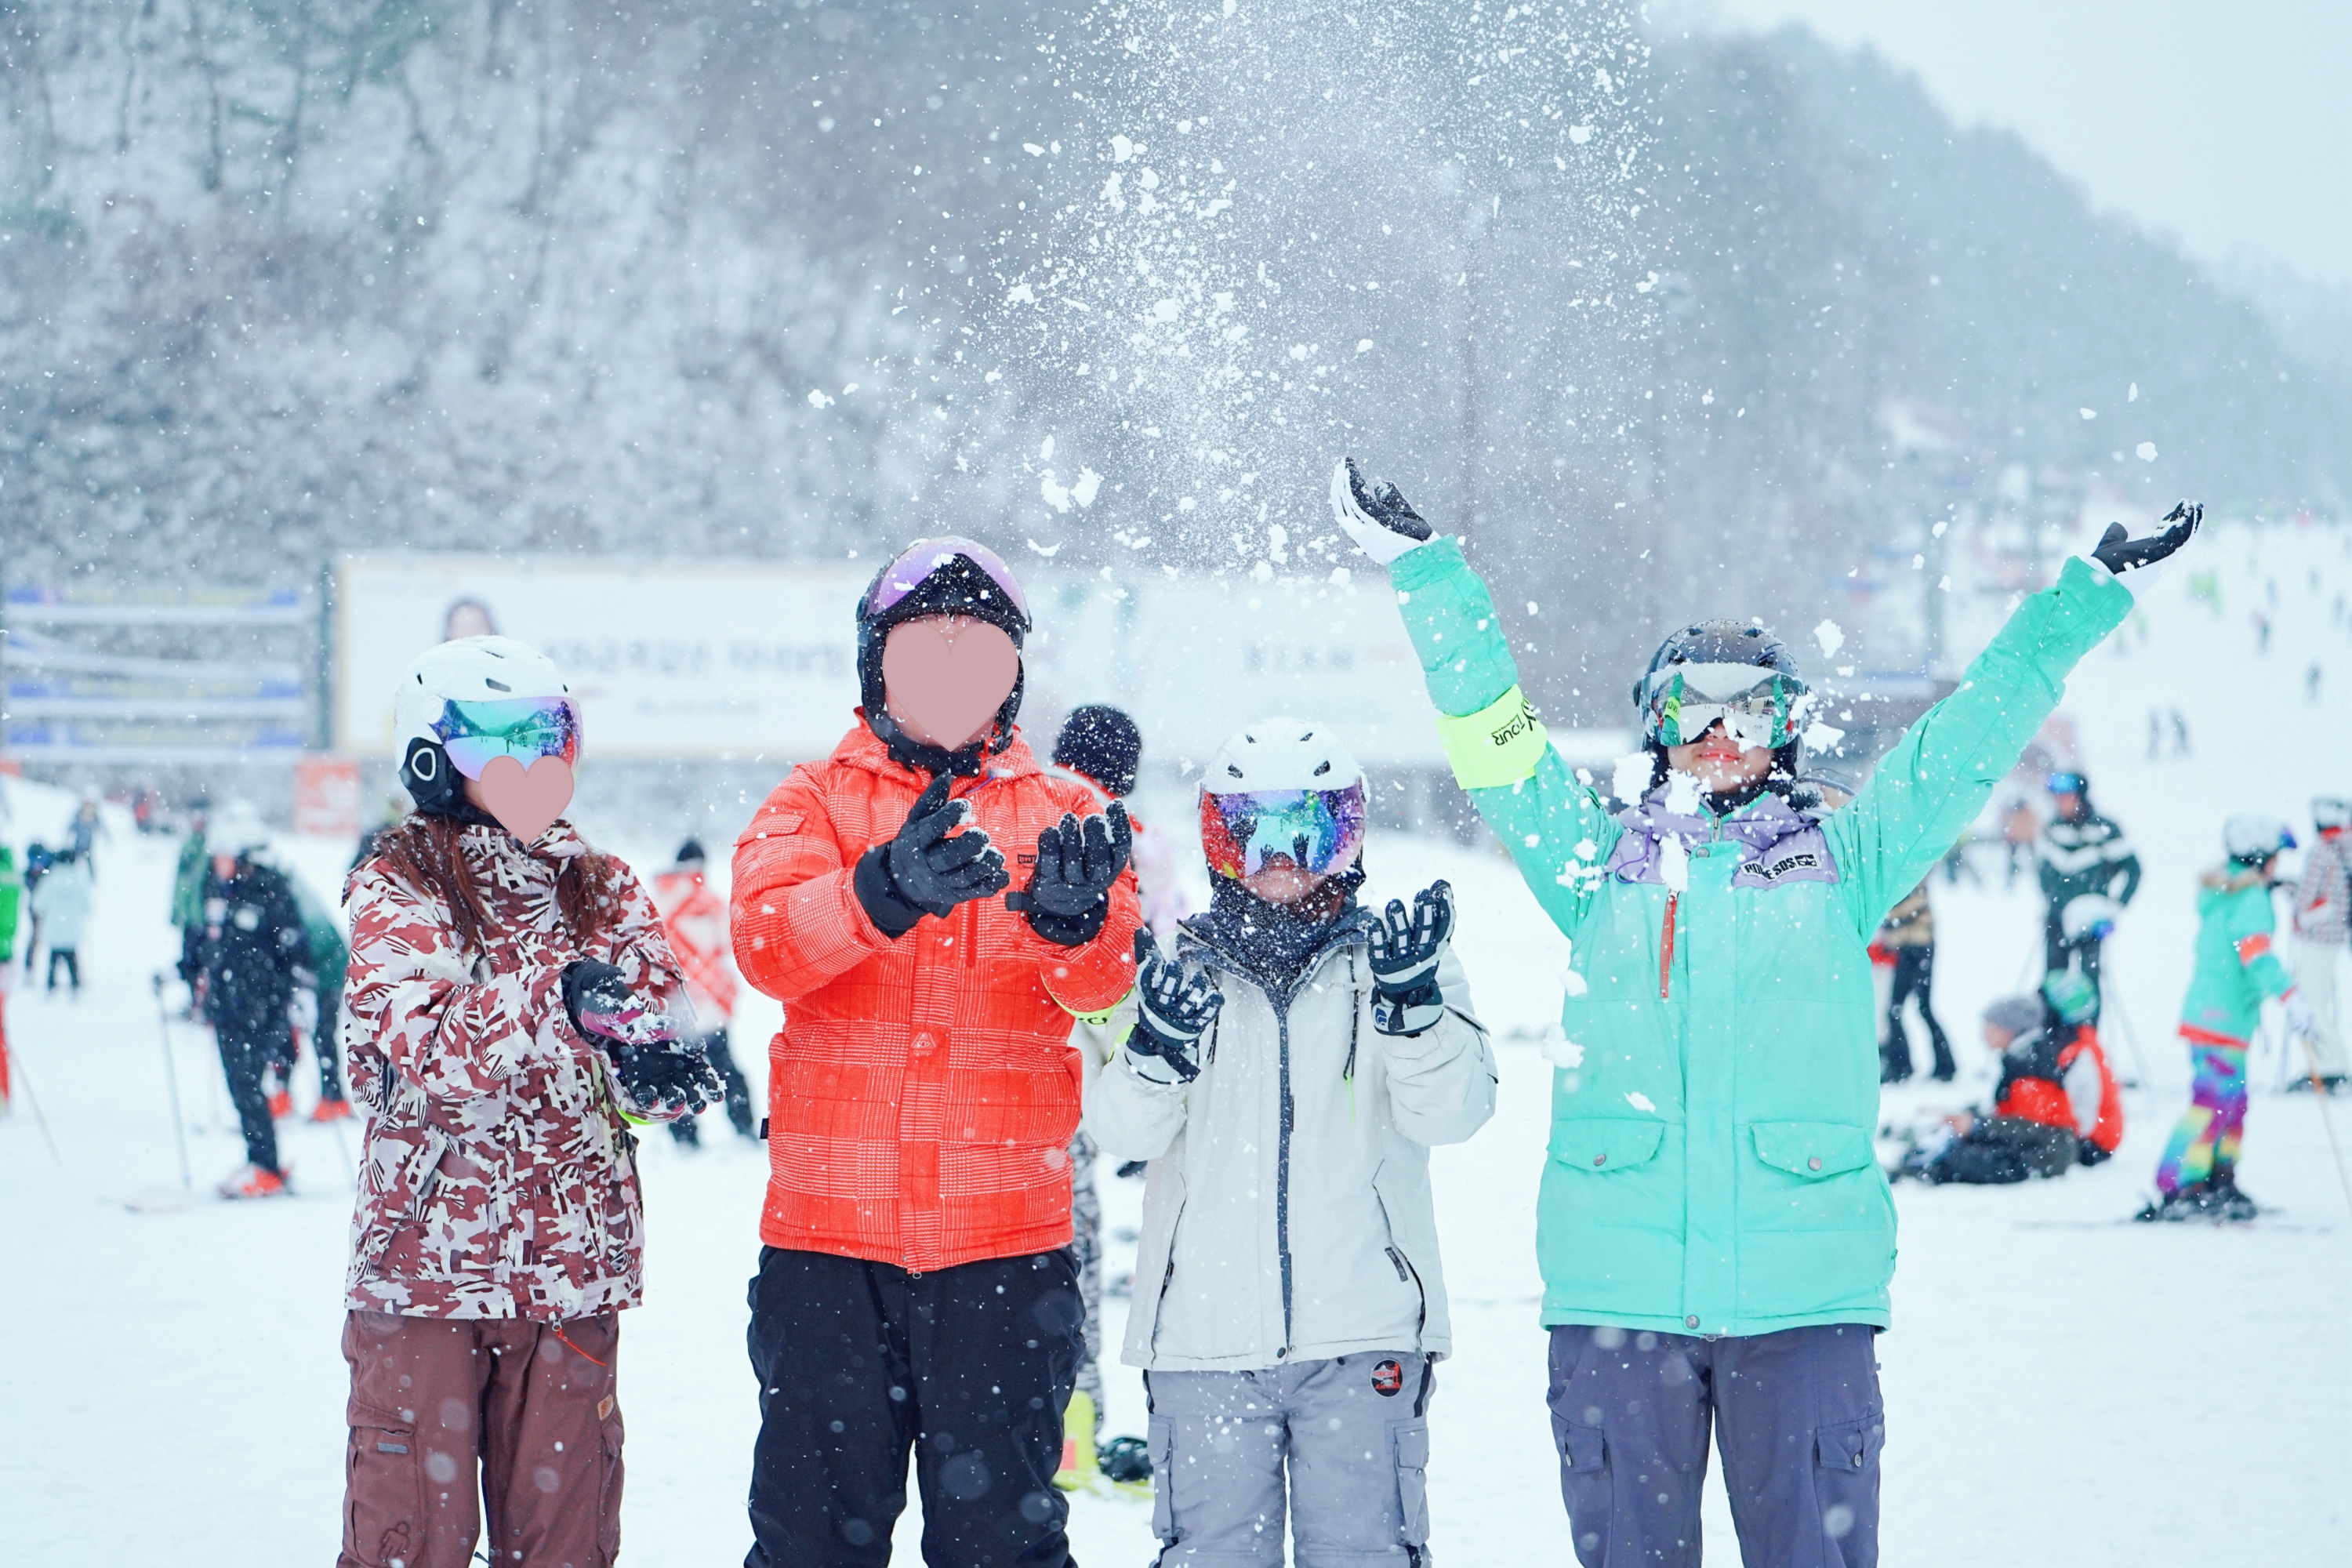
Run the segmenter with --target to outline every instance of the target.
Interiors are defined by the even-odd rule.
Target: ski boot
[[[2159,1194],[2132,1217],[2137,1222],[2177,1222],[2214,1217],[2215,1205],[2209,1184],[2200,1182],[2185,1184],[2168,1194]]]
[[[1906,1082],[1914,1075],[1907,1047],[1882,1042],[1880,1048],[1881,1063],[1880,1081],[1883,1085]]]
[[[1101,1474],[1118,1493],[1146,1500],[1153,1495],[1152,1466],[1146,1440],[1131,1436],[1121,1436],[1101,1446],[1097,1458]]]
[[[268,1096],[268,1106],[272,1120],[284,1120],[291,1116],[293,1110],[290,1091],[281,1089]]]
[[[2210,1218],[2226,1223],[2244,1223],[2255,1219],[2261,1212],[2257,1205],[2235,1184],[2233,1171],[2224,1170],[2216,1173],[2208,1186],[2208,1202]]]
[[[338,1098],[320,1100],[308,1117],[313,1123],[324,1123],[352,1119],[354,1113],[348,1100]]]
[[[270,1171],[248,1163],[222,1182],[218,1189],[220,1195],[226,1199],[238,1200],[287,1195],[290,1191],[284,1173]]]

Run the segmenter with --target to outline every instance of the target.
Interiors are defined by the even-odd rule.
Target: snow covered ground
[[[2218,610],[2175,570],[2132,626],[2079,672],[2066,706],[2098,799],[2138,840],[2149,879],[2113,949],[2120,1066],[2147,1061],[2121,1157],[2059,1182],[1997,1191],[1903,1189],[1895,1330],[1880,1342],[1887,1405],[1884,1559],[1898,1564],[2340,1564],[2352,1555],[2352,1228],[2314,1100],[2278,1094],[2275,1058],[2258,1057],[2242,1180],[2279,1217],[2242,1229],[2128,1226],[2187,1082],[2170,1026],[2186,977],[2194,886],[2229,809],[2260,805],[2301,821],[2312,793],[2352,793],[2352,742],[2342,726],[2352,647],[2336,596],[2352,577],[2345,534],[2236,531],[2203,541],[2196,564],[2218,574]],[[204,1565],[331,1561],[339,1536],[344,1372],[336,1349],[353,1127],[281,1129],[300,1195],[270,1205],[182,1204],[163,1066],[169,1034],[199,1193],[241,1158],[209,1038],[196,1025],[161,1021],[150,980],[176,952],[165,915],[173,849],[110,812],[81,997],[16,988],[7,1034],[58,1149],[53,1159],[26,1098],[0,1126],[0,1331],[15,1416],[0,1426],[0,1561],[21,1567],[142,1561]],[[1531,1231],[1550,1072],[1535,1043],[1554,1015],[1567,952],[1497,857],[1393,837],[1370,846],[1375,888],[1401,892],[1443,873],[1461,890],[1464,951],[1483,1012],[1503,1037],[1501,1109],[1479,1138],[1434,1159],[1458,1352],[1440,1371],[1432,1484],[1438,1552],[1455,1564],[1570,1561],[1546,1415]],[[648,1142],[649,1305],[625,1321],[622,1396],[629,1422],[626,1560],[645,1565],[737,1561],[755,1406],[740,1338],[764,1161],[711,1117],[699,1152]],[[1965,1065],[1963,1082],[1890,1094],[1890,1114],[1990,1091],[1974,1016],[2024,976],[2038,910],[1995,882],[1938,889],[1940,1010]],[[1123,1499],[1079,1498],[1072,1528],[1083,1563],[1149,1562],[1148,1506]],[[5,780],[9,840],[56,839],[69,802],[59,793]],[[2147,761],[2147,712],[2153,702],[2183,710],[2196,754]],[[321,891],[337,887],[348,845],[286,839],[284,854]],[[1142,1430],[1140,1378],[1112,1366],[1108,1431]],[[738,1056],[758,1076],[775,1009],[762,1003],[734,1020]],[[1137,1224],[1141,1185],[1103,1177],[1113,1237]],[[1718,1490],[1706,1524],[1718,1563],[1736,1556]],[[648,869],[668,845],[617,846]],[[1106,1338],[1118,1344],[1125,1305],[1112,1301]],[[1113,1240],[1111,1272],[1131,1260],[1132,1239]],[[2273,618],[2267,655],[2249,616]]]

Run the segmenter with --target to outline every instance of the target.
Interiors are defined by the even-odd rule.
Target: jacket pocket
[[[1150,1290],[1150,1334],[1145,1346],[1147,1352],[1156,1350],[1167,1300],[1176,1268],[1176,1251],[1188,1196],[1181,1173],[1171,1170],[1168,1221],[1158,1237],[1147,1237],[1148,1250],[1139,1257],[1132,1288],[1133,1299],[1139,1306],[1144,1300],[1144,1292]]]
[[[1426,1476],[1430,1447],[1428,1426],[1425,1418],[1397,1425],[1392,1428],[1394,1464],[1401,1504],[1402,1542],[1410,1549],[1426,1545],[1430,1531]]]
[[[1556,1413],[1552,1418],[1556,1444],[1562,1459],[1562,1494],[1570,1517],[1573,1546],[1580,1568],[1602,1568],[1612,1532],[1613,1487],[1608,1468],[1605,1436],[1600,1427],[1563,1421]]]
[[[1570,1168],[1604,1175],[1639,1167],[1655,1158],[1666,1130],[1664,1122],[1649,1118],[1578,1118],[1555,1121],[1548,1148],[1551,1158]]]
[[[369,1568],[390,1568],[394,1563],[417,1562],[425,1548],[424,1478],[414,1426],[394,1415],[354,1403],[350,1408],[343,1547],[348,1558]]]
[[[1802,1121],[1751,1123],[1751,1136],[1757,1157],[1766,1164],[1804,1179],[1824,1179],[1875,1163],[1872,1135],[1864,1129],[1842,1123]]]
[[[621,1509],[625,1471],[623,1462],[624,1430],[621,1415],[615,1405],[607,1419],[601,1423],[601,1448],[599,1476],[599,1511],[598,1545],[604,1563],[608,1567],[618,1557],[621,1531]]]

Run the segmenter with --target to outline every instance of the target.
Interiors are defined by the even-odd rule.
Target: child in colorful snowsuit
[[[466,1568],[487,1525],[488,1560],[508,1568],[610,1565],[618,1552],[624,1429],[615,1390],[619,1312],[640,1303],[644,1220],[632,1123],[688,1113],[717,1095],[654,904],[618,859],[595,851],[562,816],[578,752],[579,718],[555,667],[523,643],[480,636],[429,648],[404,674],[394,710],[403,779],[418,809],[379,837],[347,882],[352,951],[346,1043],[352,1096],[367,1108],[341,1344],[351,1373],[341,1568]]]
[[[2224,825],[2228,864],[2203,876],[2198,898],[2200,922],[2191,979],[2179,1030],[2189,1046],[2194,1075],[2190,1106],[2175,1130],[2155,1174],[2158,1197],[2135,1216],[2141,1219],[2252,1218],[2256,1205],[2237,1187],[2234,1176],[2247,1105],[2245,1059],[2264,998],[2280,998],[2296,1049],[2314,1028],[2308,1009],[2273,948],[2274,921],[2271,894],[2278,856],[2295,840],[2277,818],[2240,813]]]
[[[1366,784],[1351,757],[1314,723],[1275,718],[1236,734],[1207,765],[1199,807],[1214,892],[1209,912],[1183,921],[1172,960],[1139,937],[1136,1023],[1117,1057],[1088,1089],[1086,1123],[1108,1157],[1150,1161],[1134,1294],[1122,1360],[1145,1369],[1160,1564],[1281,1564],[1286,1517],[1302,1564],[1426,1563],[1428,1421],[1434,1363],[1452,1348],[1428,1173],[1428,1147],[1467,1140],[1493,1113],[1496,1068],[1451,945],[1452,892],[1442,881],[1380,915],[1357,906]]]
[[[1868,945],[1882,918],[1965,830],[2057,702],[2068,670],[2127,616],[2133,598],[2116,574],[2177,550],[2199,521],[2184,504],[2161,537],[2130,542],[2119,525],[2014,612],[1953,693],[1916,722],[1851,804],[1831,811],[1797,787],[1810,694],[1786,647],[1752,622],[1703,622],[1669,637],[1633,689],[1649,772],[1639,803],[1612,815],[1553,748],[1520,689],[1501,616],[1456,540],[1439,539],[1391,485],[1367,487],[1349,461],[1334,470],[1331,499],[1339,526],[1390,573],[1456,777],[1574,949],[1536,1236],[1551,1343],[1549,1398],[1574,1549],[1581,1564],[1683,1568],[1699,1562],[1701,1481],[1715,1426],[1732,1511],[1747,1561],[1868,1568],[1876,1562],[1878,1459],[1885,1431],[1873,1340],[1888,1323],[1895,1213],[1874,1152],[1880,1062]]]

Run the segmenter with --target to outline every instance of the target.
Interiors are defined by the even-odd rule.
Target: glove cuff
[[[1056,915],[1041,910],[1033,898],[1027,903],[1025,912],[1033,930],[1045,941],[1060,946],[1073,948],[1085,945],[1098,935],[1106,921],[1110,901],[1107,894],[1084,911],[1075,915]]]
[[[887,865],[889,847],[887,842],[875,845],[859,857],[853,870],[853,892],[870,921],[886,938],[894,942],[913,929],[923,912],[902,898]]]

